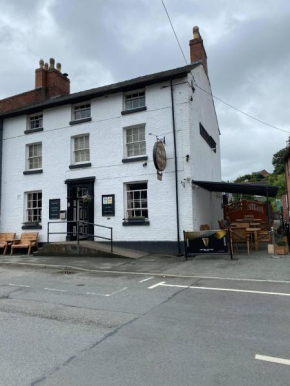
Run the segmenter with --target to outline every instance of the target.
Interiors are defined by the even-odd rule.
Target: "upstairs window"
[[[80,136],[74,137],[73,138],[73,164],[84,163],[89,162],[90,160],[89,138],[88,134]]]
[[[42,167],[42,143],[38,143],[34,144],[31,144],[27,145],[27,165],[26,169],[28,170],[32,170],[41,169]]]
[[[41,223],[42,215],[42,192],[40,191],[35,191],[37,192],[32,192],[26,193],[26,222],[31,223]]]
[[[39,115],[30,116],[29,119],[28,130],[33,130],[42,129],[43,127],[43,115],[41,114],[37,114]]]
[[[125,129],[126,141],[126,157],[132,157],[137,156],[146,155],[146,150],[145,129],[145,125],[140,125],[133,127],[129,127]]]
[[[73,120],[79,120],[89,118],[91,117],[91,104],[89,103],[85,103],[87,104],[83,104],[75,106],[74,105],[73,114]]]
[[[125,111],[145,107],[145,91],[139,91],[137,92],[136,92],[128,94],[125,95]]]
[[[216,149],[217,147],[216,143],[213,138],[209,134],[206,130],[201,123],[199,124],[200,128],[200,134],[207,143],[212,150],[216,153]]]
[[[126,184],[126,217],[127,219],[144,217],[142,218],[148,219],[148,211],[147,188],[147,182],[143,182],[141,183],[134,183]]]

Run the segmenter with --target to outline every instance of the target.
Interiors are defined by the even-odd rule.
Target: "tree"
[[[283,148],[274,154],[272,160],[272,164],[274,167],[274,169],[273,173],[278,175],[283,173],[284,175],[284,161],[282,160],[285,154],[286,154],[287,148]]]

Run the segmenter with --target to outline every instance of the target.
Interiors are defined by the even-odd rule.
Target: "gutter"
[[[2,166],[3,148],[3,119],[0,119],[0,220],[1,218],[1,201],[2,183]]]
[[[176,219],[177,233],[178,251],[178,255],[181,255],[180,240],[180,234],[179,213],[179,209],[178,188],[178,169],[177,158],[176,137],[175,119],[174,106],[174,100],[173,91],[172,78],[170,79],[171,99],[172,120],[173,133],[174,145],[174,151],[175,171],[175,185],[176,205]]]

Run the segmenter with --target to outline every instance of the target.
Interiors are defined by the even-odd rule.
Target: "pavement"
[[[83,257],[79,256],[69,257],[60,257],[56,256],[50,257],[30,256],[24,255],[2,256],[0,260],[0,266],[28,267],[44,269],[71,270],[95,273],[103,272],[110,273],[120,273],[145,275],[166,276],[224,278],[266,280],[280,280],[290,281],[290,255],[283,256],[279,258],[273,258],[269,255],[265,245],[258,252],[252,251],[250,255],[247,255],[246,250],[240,249],[238,253],[234,255],[234,260],[230,260],[229,255],[212,256],[208,255],[203,256],[189,257],[187,261],[183,256],[154,255],[152,254],[144,256],[136,260],[125,258],[99,257]]]

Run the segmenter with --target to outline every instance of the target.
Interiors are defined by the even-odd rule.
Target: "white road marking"
[[[160,282],[156,284],[151,286],[152,287],[148,287],[148,289],[153,289],[157,287],[165,284],[167,282]]]
[[[125,287],[121,289],[113,292],[109,294],[104,295],[108,297],[121,292],[126,290],[128,288],[126,287]]]
[[[138,282],[141,283],[142,283],[150,280],[154,278],[153,277],[149,277],[149,278],[144,279]]]
[[[87,292],[86,295],[96,295],[96,294],[91,292]]]
[[[26,288],[30,288],[30,286],[24,285],[10,284],[9,285],[9,286],[20,287]]]
[[[235,292],[246,293],[261,294],[270,295],[283,296],[290,297],[290,294],[288,293],[269,292],[263,291],[243,290],[238,289],[220,288],[208,287],[194,286],[178,285],[170,284],[166,284],[166,282],[161,282],[154,285],[148,288],[148,289],[152,289],[157,287],[160,286],[168,287],[183,288],[193,289],[210,290],[216,291]]]
[[[68,290],[55,289],[51,288],[44,288],[44,290],[54,291],[61,292],[68,292]]]
[[[271,362],[281,364],[290,365],[290,360],[286,359],[273,357],[256,354],[255,357],[255,359],[263,361]]]

